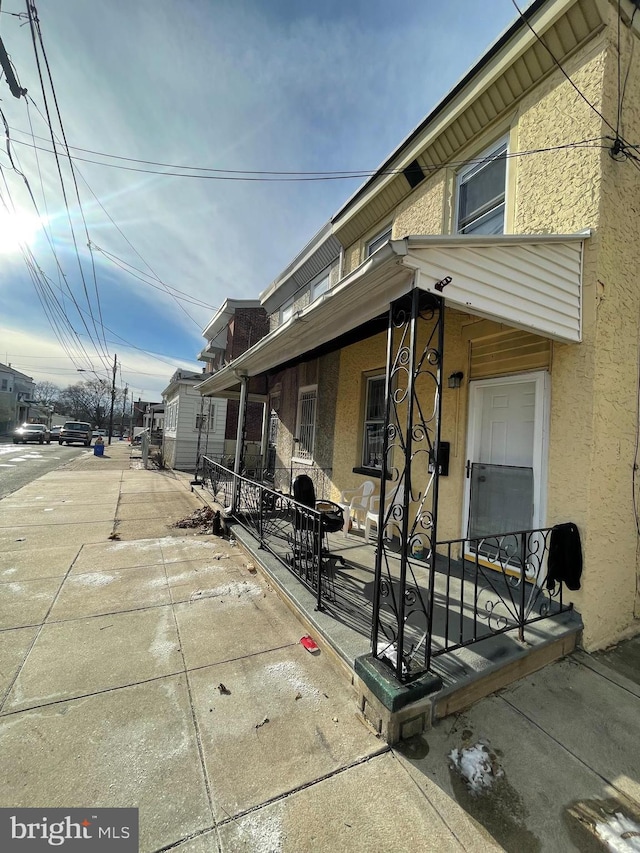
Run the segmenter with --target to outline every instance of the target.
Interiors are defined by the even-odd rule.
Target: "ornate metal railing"
[[[310,477],[313,482],[317,500],[327,499],[330,493],[332,469],[293,463],[287,467],[268,465],[263,467],[261,459],[249,459],[243,461],[241,474],[246,477],[270,486],[276,490],[291,493],[293,486],[293,482],[298,475],[304,474]],[[215,461],[229,470],[233,470],[235,458],[230,456],[225,456]]]
[[[398,600],[398,580],[392,576],[383,578],[381,592],[381,630],[384,640],[378,639],[378,656],[402,670],[402,680],[409,680],[431,669],[434,659],[446,653],[479,643],[499,634],[514,631],[520,640],[525,640],[525,628],[551,615],[570,610],[573,605],[564,603],[562,584],[548,581],[547,559],[552,528],[544,528],[492,535],[473,539],[458,539],[439,542],[436,547],[434,586],[429,588],[430,560],[411,558],[410,583],[405,584],[402,617]],[[399,647],[397,626],[399,617],[404,619],[403,646]]]
[[[202,463],[202,476],[204,485],[210,489],[216,501],[232,512],[236,521],[258,541],[260,548],[269,552],[291,571],[316,596],[316,608],[321,610],[326,599],[331,600],[333,596],[333,572],[335,560],[323,545],[322,513],[297,502],[289,495],[248,477],[236,474],[223,465],[203,456]]]

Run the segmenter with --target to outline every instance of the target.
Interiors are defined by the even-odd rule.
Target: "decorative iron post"
[[[380,506],[378,523],[373,606],[372,654],[392,667],[398,680],[408,681],[427,671],[430,664],[434,598],[433,593],[436,555],[442,384],[442,358],[444,339],[444,303],[442,298],[416,289],[392,304],[389,313],[385,394],[385,421]],[[417,482],[416,459],[423,461],[424,482]],[[392,535],[399,535],[399,547],[394,544]],[[425,339],[421,347],[418,338]]]

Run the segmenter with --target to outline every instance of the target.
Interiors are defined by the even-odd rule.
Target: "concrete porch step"
[[[362,716],[389,743],[410,737],[430,727],[433,722],[461,710],[575,650],[581,638],[582,622],[576,611],[565,611],[526,627],[524,643],[513,634],[494,635],[474,645],[434,658],[431,672],[411,686],[399,685],[385,665],[375,660],[371,666],[369,626],[364,619],[358,630],[327,612],[318,611],[315,597],[290,571],[268,552],[259,549],[257,539],[237,523],[232,527],[234,537],[271,581],[275,589],[301,621],[301,633],[311,633],[322,650],[329,654],[355,689],[357,705]]]

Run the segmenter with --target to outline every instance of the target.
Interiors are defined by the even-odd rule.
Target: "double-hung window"
[[[365,257],[369,257],[376,251],[384,245],[391,239],[392,233],[392,226],[388,225],[385,229],[374,236],[366,243],[365,250]]]
[[[314,301],[329,290],[330,278],[329,270],[319,276],[311,285],[311,301]]]
[[[464,234],[500,234],[504,232],[507,140],[502,140],[499,144],[484,152],[475,163],[459,173],[457,185],[457,232]]]
[[[294,298],[292,297],[282,305],[280,309],[280,323],[282,324],[289,320],[293,314],[294,306]]]
[[[317,399],[317,385],[300,388],[298,396],[296,446],[294,455],[297,459],[308,462],[313,462],[315,443],[316,415]]]
[[[367,377],[364,425],[362,463],[363,467],[370,468],[382,468],[382,462],[385,410],[385,375]]]

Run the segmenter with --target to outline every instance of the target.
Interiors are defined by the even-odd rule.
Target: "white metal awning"
[[[391,303],[415,287],[443,296],[446,304],[474,315],[491,319],[550,338],[568,342],[581,341],[582,246],[589,232],[574,235],[416,236],[390,241],[333,288],[268,335],[227,366],[197,386],[201,393],[213,396],[238,385],[240,375],[256,376],[303,355],[368,322],[386,311]]]

